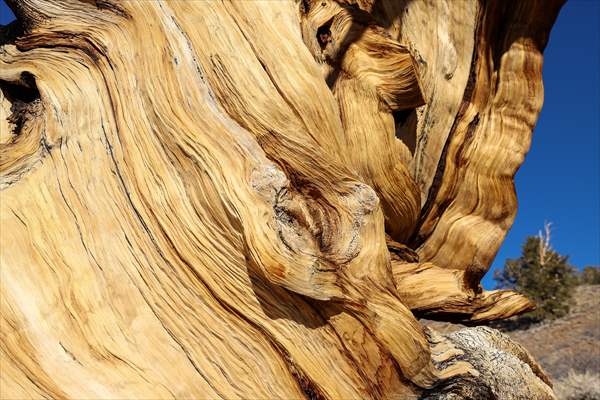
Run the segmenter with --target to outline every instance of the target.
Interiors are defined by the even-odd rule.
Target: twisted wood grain
[[[474,324],[514,315],[534,307],[526,298],[511,292],[483,292],[479,284],[513,219],[516,206],[512,179],[524,156],[541,102],[541,53],[561,3],[529,2],[514,8],[502,2],[284,1],[142,1],[8,0],[19,21],[3,29],[0,51],[0,129],[1,398],[304,398],[318,399],[417,398],[443,392],[454,381],[476,386],[473,376],[487,377],[478,357],[460,359],[461,343],[425,331],[416,318],[422,316]],[[523,366],[519,376],[541,394],[551,390]]]

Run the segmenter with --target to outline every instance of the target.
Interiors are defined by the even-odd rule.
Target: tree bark
[[[484,292],[479,284],[513,221],[517,206],[512,177],[524,159],[542,102],[542,52],[562,1],[446,0],[190,1],[10,0],[18,21],[2,29],[0,56],[0,156],[2,398],[280,398],[341,399],[394,398],[553,398],[550,382],[526,350],[491,331],[479,328],[444,337],[419,325],[419,317],[474,324],[510,317],[533,308],[531,301],[511,291]],[[495,371],[498,353],[510,368]]]

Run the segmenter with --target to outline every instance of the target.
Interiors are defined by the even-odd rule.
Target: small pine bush
[[[579,278],[579,283],[585,285],[596,285],[600,284],[600,266],[586,266],[581,272]]]
[[[527,238],[522,248],[522,254],[519,258],[507,260],[503,269],[496,271],[494,276],[499,288],[511,288],[524,294],[537,303],[537,310],[524,315],[524,318],[534,322],[550,319],[560,318],[568,313],[572,300],[573,293],[578,281],[575,268],[568,264],[568,256],[563,256],[552,250],[549,244],[549,230],[547,226],[547,238],[531,236]]]

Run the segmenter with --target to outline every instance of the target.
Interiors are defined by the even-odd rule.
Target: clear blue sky
[[[600,141],[600,78],[600,0],[571,0],[564,5],[553,29],[545,54],[543,74],[545,89],[545,102],[533,136],[532,148],[516,177],[517,194],[519,199],[519,208],[516,220],[494,262],[492,269],[502,266],[506,258],[519,257],[521,244],[526,236],[536,234],[546,220],[553,223],[552,243],[555,250],[570,257],[572,264],[578,267],[600,264]],[[4,2],[0,0],[0,24],[5,24],[15,18]],[[483,284],[488,289],[494,286],[491,270],[484,279]]]
[[[11,10],[9,9],[4,0],[0,0],[0,25],[4,25],[14,20],[16,18],[15,17]]]

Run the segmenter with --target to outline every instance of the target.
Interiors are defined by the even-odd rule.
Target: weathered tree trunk
[[[548,379],[524,349],[489,329],[478,328],[443,337],[420,326],[418,316],[474,324],[512,316],[534,306],[525,298],[510,291],[484,292],[479,284],[514,218],[516,207],[513,178],[529,147],[531,133],[542,104],[542,51],[562,1],[449,0],[187,1],[49,0],[10,0],[19,21],[3,29],[0,57],[1,116],[0,120],[1,250],[1,398],[324,398],[328,399],[407,398],[553,398]]]

